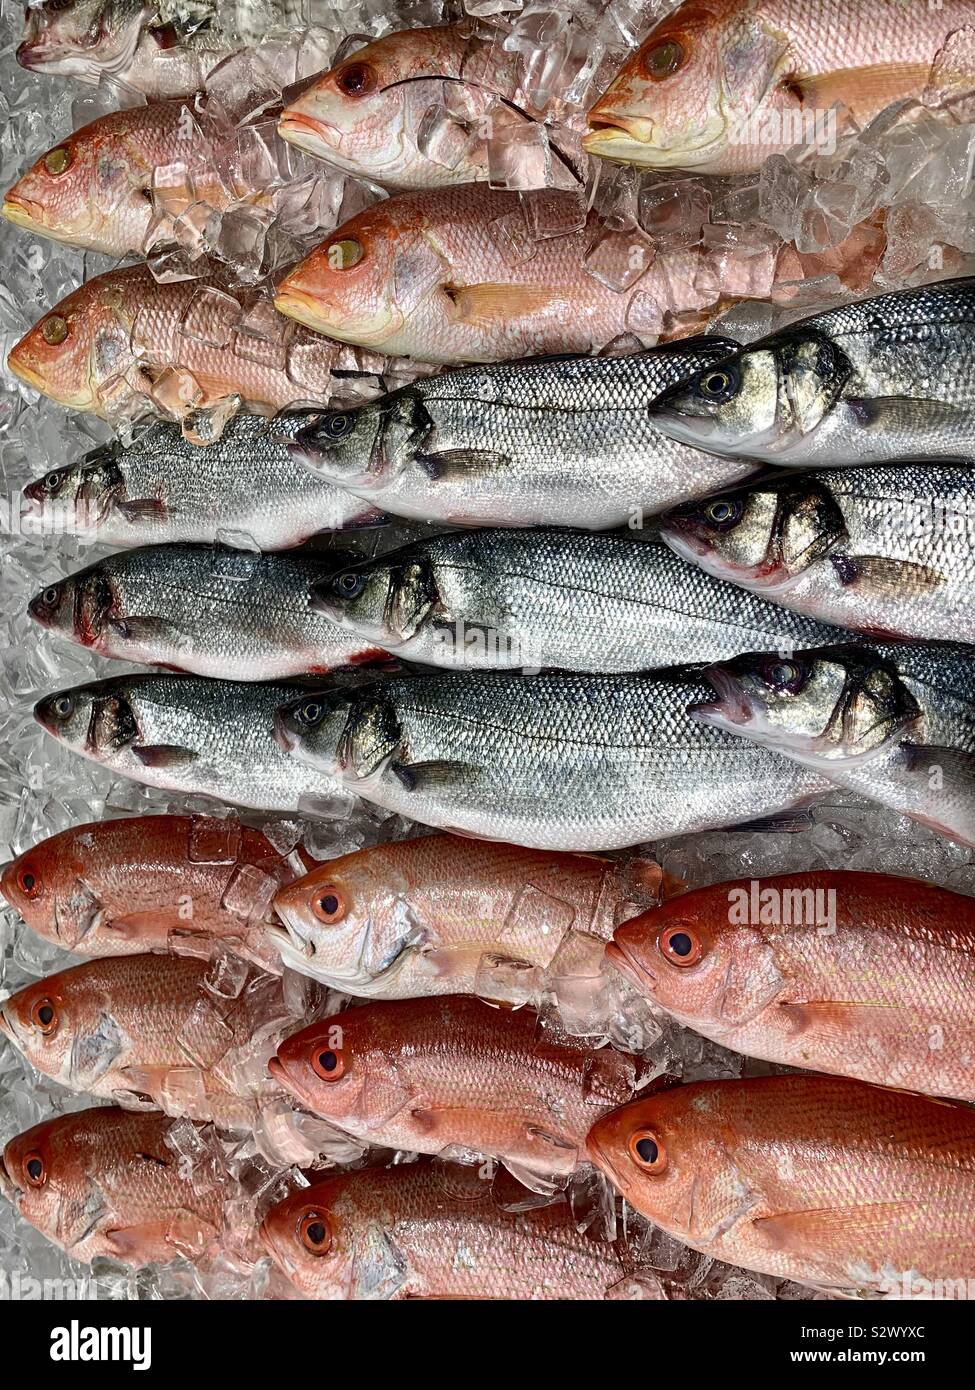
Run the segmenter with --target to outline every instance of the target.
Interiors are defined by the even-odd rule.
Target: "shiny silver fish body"
[[[681,556],[711,574],[812,618],[865,632],[905,639],[975,642],[975,472],[966,464],[921,463],[780,474],[673,510],[661,520],[661,537]]]
[[[596,531],[638,521],[641,516],[751,476],[754,466],[741,460],[726,460],[668,440],[648,419],[648,406],[661,391],[736,350],[731,340],[701,337],[622,357],[558,359],[471,367],[423,380],[355,410],[328,414],[299,434],[293,452],[317,473],[395,515],[455,524],[520,526],[569,524]]]
[[[278,734],[297,760],[341,781],[374,803],[418,821],[467,834],[539,848],[590,851],[630,846],[655,838],[741,822],[777,813],[827,789],[826,779],[764,749],[691,720],[686,711],[707,688],[698,675],[678,669],[637,675],[446,673],[389,678],[352,692],[322,692],[294,703],[278,715]]]
[[[175,544],[121,551],[43,590],[32,599],[27,610],[36,622],[108,657],[223,679],[249,681],[284,679],[301,674],[319,674],[383,657],[381,652],[341,628],[310,605],[310,587],[361,556],[349,551],[290,551],[266,554],[232,547]]]
[[[915,460],[975,459],[975,278],[959,278],[845,305],[803,320],[753,344],[712,372],[705,368],[691,383],[674,388],[652,406],[653,422],[674,439],[731,456],[745,456],[783,465],[835,466]]]
[[[296,545],[320,532],[373,523],[378,517],[369,505],[296,464],[286,446],[306,421],[302,415],[283,415],[271,421],[241,413],[230,422],[219,439],[201,448],[184,439],[178,426],[164,422],[150,426],[130,445],[110,444],[65,467],[56,469],[27,485],[25,526],[39,531],[80,533],[116,547],[151,543],[236,541],[270,551]]]
[[[311,810],[314,800],[334,790],[326,779],[287,755],[274,737],[274,714],[279,705],[300,695],[302,686],[286,683],[245,683],[166,674],[137,674],[87,684],[50,695],[35,705],[34,716],[44,729],[74,751],[136,781],[174,791],[210,795],[237,805],[277,811]]]
[[[457,531],[424,539],[325,578],[314,586],[313,604],[359,639],[408,659],[442,668],[491,669],[536,669],[545,667],[612,673],[722,658],[747,649],[778,651],[838,640],[836,630],[734,588],[683,562],[666,547],[630,532],[596,533],[549,528],[529,530],[496,529]]]
[[[714,727],[755,739],[756,745],[791,756],[801,765],[826,774],[831,781],[892,808],[963,843],[975,846],[975,649],[958,644],[879,644],[796,653],[785,659],[746,655],[709,668],[706,674],[719,698],[699,706],[694,715]]]

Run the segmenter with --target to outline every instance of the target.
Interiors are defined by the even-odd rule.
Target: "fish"
[[[743,245],[717,253],[705,245],[676,249],[657,245],[639,226],[615,231],[575,193],[556,190],[513,192],[476,185],[399,193],[347,220],[279,282],[274,301],[280,312],[331,338],[385,354],[408,356],[425,363],[492,362],[545,354],[595,352],[619,341],[644,345],[700,331],[719,303],[767,295],[774,275],[772,260]]]
[[[677,555],[719,580],[726,580],[807,617],[882,637],[975,643],[975,566],[969,541],[975,527],[975,480],[968,464],[906,464],[781,473],[672,509],[659,520],[659,534]]]
[[[547,667],[604,673],[625,672],[734,655],[750,643],[774,651],[835,640],[837,631],[740,592],[685,563],[665,547],[631,532],[596,533],[542,527],[531,531],[477,530],[436,535],[337,571],[313,583],[311,605],[364,644],[371,643],[402,658],[442,668],[536,670]]]
[[[137,1268],[152,1263],[166,1264],[179,1256],[202,1264],[227,1250],[233,1197],[240,1195],[235,1185],[193,1183],[176,1150],[167,1141],[173,1119],[157,1112],[133,1112],[106,1105],[44,1120],[7,1143],[0,1165],[0,1191],[15,1204],[21,1216],[50,1241],[86,1265],[101,1257]],[[260,1256],[259,1245],[251,1258]]]
[[[34,717],[44,730],[74,752],[138,782],[176,792],[209,795],[234,804],[262,810],[312,814],[337,786],[286,754],[274,737],[274,714],[285,700],[297,697],[303,687],[297,684],[224,681],[191,676],[154,673],[119,676],[52,693],[35,704]]]
[[[229,421],[218,438],[201,445],[186,440],[179,426],[162,420],[148,425],[128,445],[116,440],[93,449],[80,460],[53,468],[24,487],[21,524],[25,532],[81,535],[115,547],[184,542],[206,544],[231,540],[248,549],[277,550],[298,545],[328,531],[379,525],[386,520],[374,507],[295,463],[287,447],[307,419],[301,414],[282,414],[271,420],[242,412]]]
[[[260,1228],[263,1246],[295,1286],[308,1297],[319,1299],[523,1299],[528,1300],[663,1297],[634,1272],[622,1241],[606,1242],[578,1230],[564,1199],[518,1213],[503,1209],[493,1197],[491,1186],[473,1169],[419,1162],[334,1175],[281,1201],[267,1213]]]
[[[618,849],[682,833],[737,824],[790,811],[829,788],[830,779],[820,771],[789,766],[790,759],[690,717],[687,711],[710,686],[694,669],[667,668],[654,672],[618,675],[565,673],[455,672],[393,676],[348,692],[324,691],[303,696],[277,713],[276,736],[308,774],[316,770],[375,804],[421,823],[458,833],[546,850],[595,851]]]
[[[686,0],[657,24],[592,107],[583,148],[592,155],[645,168],[690,169],[713,174],[740,174],[759,170],[766,158],[804,143],[831,155],[836,149],[836,108],[848,112],[858,130],[895,101],[918,101],[930,90],[971,91],[975,68],[965,36],[972,12],[965,0],[945,0],[931,13],[889,0],[825,0],[812,10],[800,0]]]
[[[73,826],[36,844],[6,865],[0,878],[0,891],[37,936],[87,958],[161,952],[208,954],[214,942],[224,942],[268,971],[281,972],[280,955],[265,939],[260,920],[262,901],[310,864],[301,850],[295,863],[260,831],[236,819],[199,815],[141,815]]]
[[[730,339],[701,336],[633,355],[506,364],[456,370],[409,384],[371,403],[310,419],[293,439],[292,455],[319,476],[394,515],[453,524],[514,526],[569,525],[591,530],[640,525],[643,515],[754,475],[758,466],[749,461],[721,459],[698,449],[676,446],[649,424],[646,403],[666,387],[737,350]]]
[[[914,879],[851,871],[815,871],[717,883],[685,893],[620,924],[606,955],[654,1003],[682,1024],[745,1056],[929,1094],[975,1102],[975,1022],[970,1005],[975,979],[975,899]]]
[[[21,381],[64,406],[117,422],[155,413],[186,422],[197,411],[232,413],[239,406],[269,416],[298,402],[325,404],[336,390],[331,371],[339,365],[336,346],[275,316],[259,290],[225,291],[212,282],[190,281],[158,282],[145,265],[119,268],[91,278],[43,316],[9,352],[8,367]]]
[[[598,1116],[633,1096],[639,1067],[636,1058],[611,1048],[595,1049],[544,1026],[532,1009],[500,1010],[471,996],[447,995],[441,997],[364,1003],[321,1020],[283,1040],[269,1066],[272,1077],[304,1106],[357,1139],[395,1149],[430,1154],[465,1152],[498,1157],[512,1173],[547,1179],[572,1173],[583,1155],[587,1133]]]
[[[588,1140],[588,1155],[639,1212],[686,1245],[721,1260],[839,1294],[886,1294],[910,1298],[913,1288],[972,1276],[972,1243],[975,1229],[975,1115],[969,1108],[844,1078],[797,1074],[728,1081],[700,1081],[659,1092],[609,1114],[594,1124]]]
[[[362,558],[361,553],[347,550],[319,550],[265,554],[226,546],[167,545],[132,549],[110,556],[44,588],[28,602],[28,615],[40,626],[107,657],[228,680],[253,681],[281,680],[306,673],[318,675],[340,668],[392,662],[387,654],[335,624],[309,603],[312,585]]]
[[[220,963],[162,954],[144,954],[89,960],[38,980],[9,996],[0,1006],[0,1031],[36,1071],[71,1089],[110,1100],[126,1108],[152,1108],[231,1129],[251,1128],[256,1123],[262,1102],[275,1092],[263,1069],[282,1035],[302,1021],[288,1013],[279,977],[252,972],[221,974]]]
[[[239,49],[240,43],[227,40],[211,22],[183,28],[172,22],[159,22],[158,7],[143,0],[43,0],[26,6],[24,37],[16,51],[17,61],[28,70],[75,78],[95,86],[103,76],[113,78],[153,98],[187,95],[201,87],[212,68]]]
[[[504,138],[496,125],[521,133],[533,126],[532,115],[519,104],[526,99],[519,89],[520,56],[514,46],[506,48],[495,29],[480,33],[467,22],[404,30],[385,35],[362,46],[319,75],[285,106],[277,128],[283,138],[351,175],[370,180],[392,190],[438,188],[490,179],[489,140]],[[547,158],[540,146],[539,184],[564,189],[580,185],[578,161],[549,133]]]
[[[693,707],[691,718],[797,760],[808,768],[823,771],[837,785],[858,792],[966,845],[975,845],[975,651],[966,645],[878,644],[857,647],[838,646],[794,652],[784,658],[748,653],[703,669],[716,697]]]
[[[247,206],[275,212],[282,177],[271,178],[267,165],[281,162],[282,147],[267,130],[267,122],[244,124],[236,135],[206,102],[159,101],[105,114],[69,135],[41,156],[3,197],[2,216],[35,234],[118,258],[143,255],[177,243],[176,221],[187,213],[194,222],[202,217],[201,204],[218,213]],[[256,140],[271,142],[258,171],[252,149]]]
[[[607,941],[617,923],[664,890],[663,874],[653,861],[636,859],[626,866],[604,858],[537,851],[444,835],[430,835],[371,846],[312,867],[307,874],[283,886],[274,897],[274,911],[285,927],[268,931],[287,966],[358,997],[387,999],[446,994],[483,994],[489,985],[482,966],[493,958],[521,964],[532,988],[538,973],[549,969],[570,932]]]
[[[975,277],[962,277],[850,303],[799,321],[743,349],[725,361],[662,393],[649,407],[653,422],[674,439],[722,454],[737,454],[784,466],[829,467],[926,460],[972,460],[975,455]]]

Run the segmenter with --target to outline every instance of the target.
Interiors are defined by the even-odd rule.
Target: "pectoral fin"
[[[451,474],[490,473],[509,464],[510,460],[507,455],[497,452],[472,449],[456,449],[435,453],[420,454],[416,456],[416,463],[431,480],[436,481]]]
[[[945,575],[929,566],[880,556],[852,556],[833,553],[829,558],[842,584],[864,593],[882,597],[901,597],[906,591],[931,593],[946,582]]]
[[[840,103],[858,116],[873,115],[899,100],[919,97],[929,84],[932,63],[925,61],[918,63],[879,64],[791,78],[788,82],[790,89],[798,95],[805,106],[824,111]]]
[[[432,761],[410,764],[393,761],[389,769],[405,789],[411,792],[422,793],[440,787],[453,787],[472,770],[467,765],[459,762],[445,761]]]
[[[813,1262],[822,1261],[824,1250],[834,1249],[841,1244],[844,1249],[856,1250],[876,1246],[886,1236],[892,1249],[899,1245],[906,1230],[915,1229],[923,1219],[924,1203],[916,1199],[911,1200],[858,1205],[844,1208],[821,1208],[783,1212],[755,1218],[750,1222],[752,1230],[766,1250],[785,1251],[808,1257]]]
[[[503,283],[485,282],[468,286],[443,285],[443,291],[453,306],[452,318],[457,322],[484,328],[488,328],[541,314],[558,305],[568,308],[567,296],[553,287],[540,286],[536,287]]]
[[[130,748],[135,757],[147,768],[160,769],[181,767],[197,760],[198,755],[194,750],[176,745],[158,744],[159,745],[135,744]]]
[[[175,641],[180,635],[178,631],[170,622],[158,617],[146,615],[137,615],[132,617],[108,619],[106,626],[122,640],[146,645],[155,644],[164,641]]]
[[[146,520],[156,519],[161,521],[171,514],[170,508],[160,500],[155,498],[147,498],[116,502],[115,506],[119,513],[128,521],[133,524]]]

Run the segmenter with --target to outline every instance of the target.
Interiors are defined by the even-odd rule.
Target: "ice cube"
[[[236,867],[224,891],[220,905],[246,923],[264,920],[279,886],[276,878],[252,864],[243,863]]]
[[[639,226],[617,231],[605,226],[597,232],[584,258],[584,267],[591,276],[609,289],[619,293],[629,290],[648,270],[654,259],[655,252],[653,242]]]
[[[191,817],[189,831],[188,858],[191,863],[208,864],[232,864],[236,862],[240,850],[241,836],[240,822],[233,814],[224,817],[197,815]]]

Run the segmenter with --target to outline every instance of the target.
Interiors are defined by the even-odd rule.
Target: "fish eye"
[[[729,400],[737,393],[740,385],[740,375],[737,368],[729,365],[705,372],[700,378],[697,387],[697,394],[708,402],[719,403]]]
[[[335,577],[332,582],[333,591],[341,598],[350,599],[358,597],[363,591],[366,586],[366,575],[352,571],[344,571]]]
[[[60,146],[48,152],[44,159],[44,165],[48,173],[55,176],[62,174],[70,167],[73,161],[73,153],[69,147]]]
[[[68,336],[68,323],[61,315],[52,314],[45,319],[42,325],[41,331],[44,341],[50,345],[58,345],[64,342]]]
[[[25,866],[19,870],[17,882],[21,890],[28,898],[33,899],[40,893],[41,885],[39,878],[29,867]]]
[[[331,1246],[332,1240],[328,1222],[322,1213],[315,1211],[309,1211],[301,1219],[298,1230],[299,1238],[305,1249],[314,1255],[321,1256],[327,1254]]]
[[[296,710],[295,717],[297,722],[307,728],[314,728],[319,724],[325,712],[325,707],[318,701],[310,700],[305,702]]]
[[[38,1151],[32,1151],[26,1155],[23,1161],[23,1170],[26,1181],[30,1186],[38,1188],[44,1185],[47,1179],[46,1167],[42,1157]]]
[[[654,1174],[661,1173],[667,1166],[666,1150],[658,1136],[651,1130],[644,1128],[633,1132],[629,1138],[628,1147],[630,1156],[643,1171]]]
[[[796,694],[806,682],[806,668],[798,661],[783,660],[765,661],[760,671],[761,678],[769,688],[782,693]]]
[[[54,493],[60,484],[63,476],[61,471],[52,471],[43,478],[43,486],[46,492]]]
[[[342,920],[347,914],[347,906],[344,896],[335,886],[328,885],[312,899],[312,909],[316,917],[325,924],[333,924]]]
[[[52,1036],[57,1032],[59,1020],[56,1006],[50,998],[44,997],[35,1001],[31,1007],[29,1016],[32,1024],[43,1036],[48,1037]]]
[[[741,517],[742,508],[740,502],[722,498],[713,500],[705,507],[705,516],[708,521],[719,528],[731,526]]]
[[[69,695],[63,695],[56,698],[52,704],[52,710],[55,716],[61,719],[66,719],[70,717],[74,710],[74,701]]]
[[[333,1081],[338,1079],[344,1074],[345,1066],[342,1053],[336,1049],[324,1048],[319,1044],[313,1048],[311,1056],[312,1069],[319,1078],[326,1081]]]
[[[662,80],[677,72],[684,64],[686,60],[685,47],[676,39],[671,38],[662,41],[649,50],[643,61],[644,70],[652,80]]]
[[[330,269],[339,271],[351,268],[358,264],[362,259],[364,254],[364,248],[358,240],[352,237],[345,237],[331,243],[327,249],[327,257]]]
[[[330,439],[335,440],[341,439],[351,431],[354,425],[354,416],[348,412],[341,412],[325,416],[321,421],[320,428]]]
[[[658,947],[665,958],[672,964],[683,967],[692,966],[700,960],[703,954],[703,944],[697,931],[690,924],[683,923],[663,929],[658,939]]]
[[[335,79],[337,87],[346,95],[353,98],[359,98],[370,94],[375,91],[378,84],[375,71],[367,62],[352,62],[341,69]]]
[[[45,589],[42,593],[41,597],[43,602],[48,606],[52,607],[56,605],[60,596],[60,586],[54,585]]]

